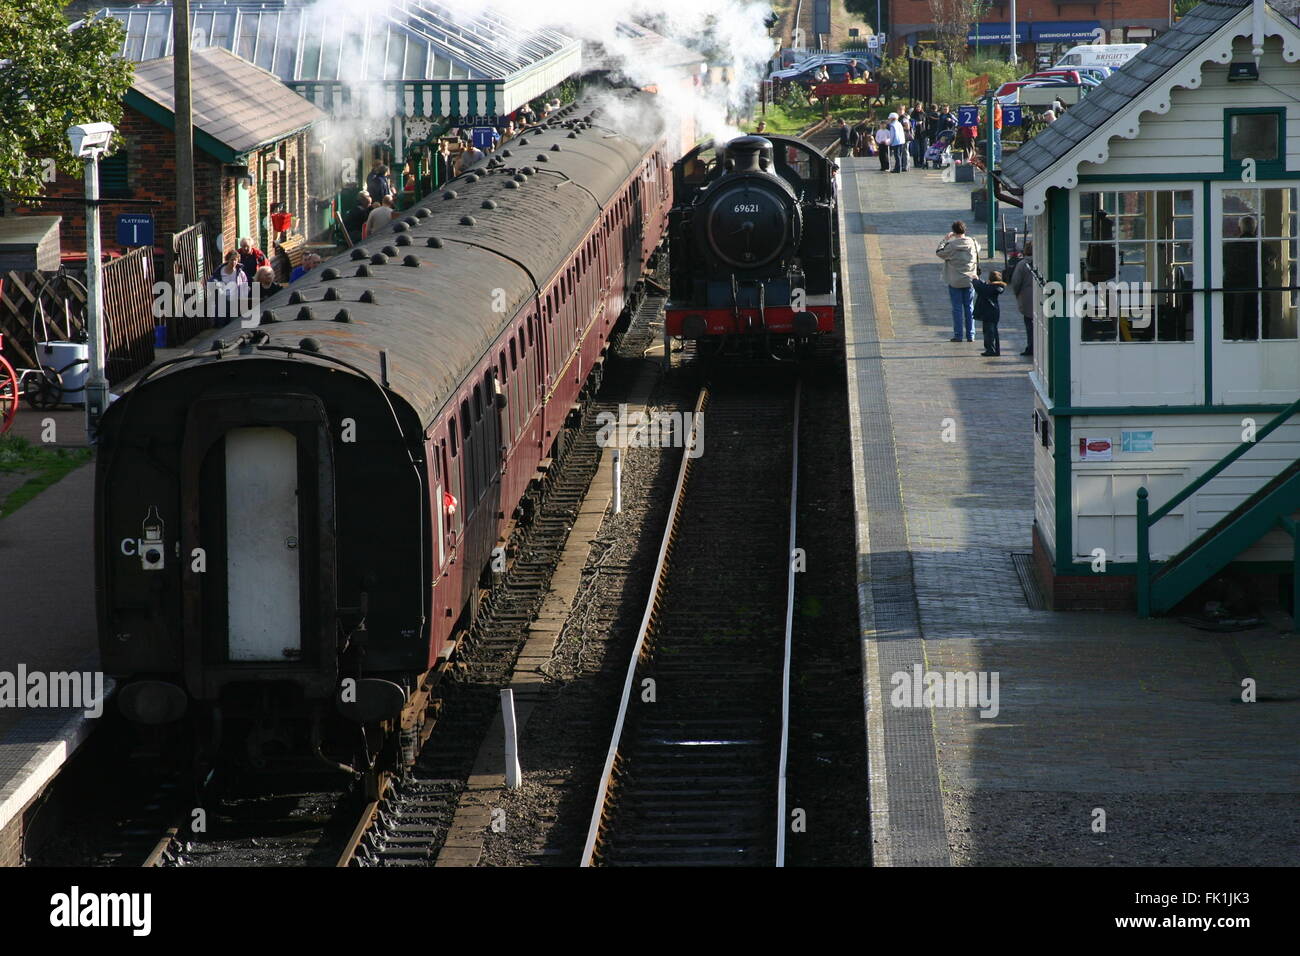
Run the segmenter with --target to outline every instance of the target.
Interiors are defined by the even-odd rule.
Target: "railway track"
[[[699,457],[684,454],[648,601],[637,637],[582,856],[582,865],[785,865],[785,773],[788,745],[791,623],[796,566],[794,561],[799,385],[793,370],[787,383],[773,382],[771,368],[763,377],[738,378],[701,390],[695,422],[705,422]]]
[[[338,860],[337,866],[393,866],[430,865],[442,846],[479,747],[498,710],[500,688],[509,684],[516,658],[550,584],[552,574],[599,461],[601,451],[595,440],[595,413],[601,405],[592,402],[582,427],[574,431],[563,453],[564,466],[553,471],[544,490],[545,505],[538,512],[502,583],[485,599],[469,635],[458,649],[459,678],[445,687],[440,722],[406,780],[393,780],[377,801],[367,806]],[[629,328],[610,353],[638,357],[654,340],[653,323],[662,318],[663,298],[650,296],[643,301]]]

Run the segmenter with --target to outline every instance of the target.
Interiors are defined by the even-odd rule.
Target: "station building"
[[[371,162],[380,157],[394,166],[411,160],[414,174],[424,179],[430,166],[429,147],[450,128],[503,125],[513,113],[580,71],[582,60],[581,42],[555,31],[527,29],[489,10],[457,12],[433,0],[413,0],[369,5],[337,0],[196,0],[190,4],[192,48],[220,47],[266,70],[334,119],[327,148],[344,182],[363,183]],[[121,55],[136,62],[172,55],[172,7],[169,2],[106,8],[96,15],[119,18],[126,32]],[[255,89],[246,93],[255,99],[261,92]]]
[[[1227,571],[1248,574],[1246,582],[1286,606],[1300,593],[1295,519],[1300,508],[1300,247],[1300,29],[1260,0],[1207,0],[1004,163],[1002,178],[1022,190],[1040,279],[1034,336],[1035,512],[1033,550],[1040,581],[1054,608],[1133,607],[1153,613],[1169,612],[1201,585]],[[1144,284],[1150,295],[1081,297],[1069,294],[1083,283]]]
[[[255,65],[218,47],[194,51],[191,62],[195,200],[196,214],[209,225],[214,253],[234,248],[240,236],[252,237],[259,248],[270,249],[269,211],[273,206],[290,216],[296,233],[319,214],[326,198],[333,195],[333,179],[321,165],[321,151],[313,133],[326,114]],[[176,221],[176,166],[173,59],[165,56],[136,65],[132,87],[126,92],[119,130],[125,144],[100,162],[101,242],[106,252],[125,252],[131,243],[119,243],[118,215],[144,212],[154,217],[154,241],[160,245],[172,234],[190,224]],[[64,217],[63,234],[67,252],[84,250],[84,181],[81,175],[58,174],[46,187],[45,196]],[[260,91],[256,100],[243,95],[248,88]]]

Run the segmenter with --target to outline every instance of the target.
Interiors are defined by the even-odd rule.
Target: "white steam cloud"
[[[675,124],[691,119],[698,134],[726,138],[739,132],[729,119],[751,104],[775,46],[762,21],[772,7],[762,0],[478,0],[448,0],[439,11],[464,23],[484,14],[496,14],[522,30],[553,30],[583,41],[599,44],[610,62],[635,86],[655,86],[660,94],[656,99],[666,123]],[[360,46],[368,30],[382,29],[386,13],[401,21],[403,0],[378,0],[362,5],[353,0],[317,0],[308,15],[317,22],[347,23],[358,48],[341,56],[342,78],[352,86],[354,96],[361,96],[366,115],[380,117],[392,114],[382,103],[366,100],[378,91],[363,73]],[[707,81],[692,88],[682,86],[682,67],[647,60],[645,49],[618,29],[620,24],[638,22],[686,48],[702,52],[710,72]],[[508,50],[509,38],[479,35],[475,41]],[[354,63],[356,76],[348,73]]]

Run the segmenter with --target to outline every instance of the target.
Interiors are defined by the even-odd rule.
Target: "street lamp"
[[[88,441],[96,442],[97,423],[107,407],[109,390],[105,372],[105,339],[102,320],[102,286],[100,272],[101,245],[100,234],[98,162],[110,145],[116,127],[109,123],[92,123],[70,127],[66,132],[73,154],[85,162],[87,273],[87,318],[86,327],[89,350],[89,371],[85,391]]]

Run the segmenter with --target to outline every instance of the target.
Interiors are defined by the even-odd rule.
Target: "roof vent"
[[[443,193],[443,200],[449,200],[457,198],[458,194],[456,190],[448,190]]]
[[[306,337],[299,341],[299,348],[304,351],[316,353],[320,353],[320,347],[318,342],[314,338]]]
[[[519,182],[522,181],[522,177],[516,177],[513,179],[508,181],[504,184],[504,188],[509,189],[519,189]]]
[[[394,232],[401,233],[409,230],[410,226],[406,222],[400,221],[393,224]]]
[[[443,248],[443,241],[438,237],[431,237],[427,240],[426,245],[431,248]]]
[[[551,146],[550,150],[556,152],[561,151],[560,144],[556,143]]]
[[[382,252],[371,255],[370,263],[374,265],[378,265],[387,264],[388,258],[386,254]]]
[[[372,273],[368,264],[363,264],[357,268],[355,275],[357,277],[370,277]]]
[[[395,241],[398,247],[410,246],[412,242],[410,235],[399,235]]]
[[[567,138],[572,139],[577,138],[577,133],[574,131],[569,131]],[[558,143],[552,148],[558,150]]]
[[[549,162],[548,157],[544,154],[539,154],[536,158],[538,162],[545,163]]]
[[[383,247],[382,252],[386,256],[390,258],[395,257],[398,255],[397,249],[390,245]]]
[[[476,225],[476,221],[474,217],[468,215],[461,217],[460,222],[461,225],[470,226]]]
[[[273,312],[269,310],[265,310],[261,313],[260,320],[260,324],[264,325],[268,324],[272,324],[276,322],[276,320]]]
[[[408,227],[412,227],[418,224],[418,220],[412,216],[407,216],[401,221]],[[404,230],[395,230],[398,231],[406,231]]]
[[[519,141],[518,141],[520,145],[527,145],[529,141],[527,137],[520,137]]]
[[[322,271],[321,276],[323,280],[331,280],[339,278],[339,273],[334,267],[328,267]]]
[[[297,313],[295,319],[298,321],[310,321],[314,320],[314,313],[309,307],[305,306]]]
[[[506,149],[501,152],[501,156],[508,158],[512,156],[512,152],[510,149]]]
[[[323,299],[325,301],[334,301],[340,298],[336,287],[330,287],[325,292]]]
[[[520,169],[520,173],[525,177],[535,175],[537,172],[536,168],[531,166],[525,166]]]
[[[486,199],[481,203],[481,208],[486,209],[497,209],[497,201],[490,199]]]
[[[299,304],[304,301],[300,291],[295,291],[290,294],[288,301],[288,304],[293,305]]]
[[[353,261],[368,258],[369,254],[364,248],[358,247],[352,250],[351,255]]]
[[[346,309],[341,309],[336,315],[333,321],[340,323],[351,323],[352,321],[349,311]]]
[[[421,266],[421,260],[415,255],[411,254],[404,257],[402,264],[408,267],[415,267],[417,268]]]
[[[427,207],[417,207],[415,211],[415,216],[419,219],[424,219],[431,215],[431,210]]]
[[[372,290],[367,289],[363,291],[359,299],[359,302],[370,304],[377,304],[377,299]]]

